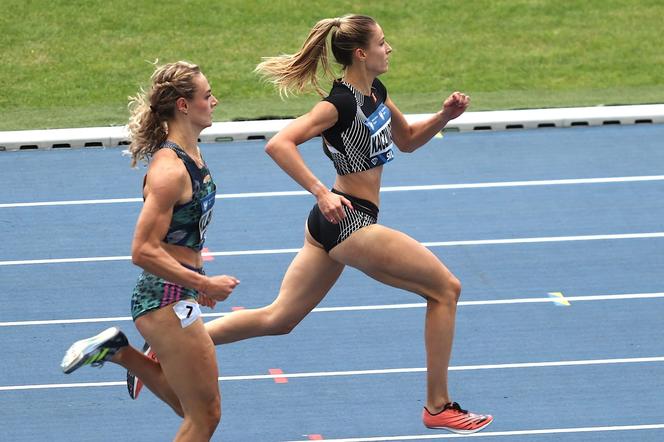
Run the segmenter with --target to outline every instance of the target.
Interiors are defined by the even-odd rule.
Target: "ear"
[[[366,52],[363,48],[356,48],[353,53],[354,53],[354,56],[360,61],[365,61],[367,57]]]
[[[181,97],[176,100],[176,107],[177,111],[182,112],[186,115],[187,113],[188,115],[188,105],[187,100],[183,97]]]

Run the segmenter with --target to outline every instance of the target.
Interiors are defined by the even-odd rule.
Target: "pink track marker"
[[[276,368],[272,369],[269,369],[269,373],[272,375],[276,375],[283,374],[283,370]],[[275,377],[274,380],[275,383],[288,383],[288,379],[285,377]]]

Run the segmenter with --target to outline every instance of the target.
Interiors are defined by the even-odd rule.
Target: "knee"
[[[215,411],[209,415],[209,422],[210,434],[212,435],[221,421],[221,408],[217,407]]]
[[[272,335],[285,335],[291,333],[294,328],[299,324],[299,321],[289,318],[285,315],[268,307],[264,321],[267,334]]]
[[[281,320],[277,318],[270,322],[268,329],[270,335],[285,335],[291,333],[294,328],[298,325],[298,322],[285,320]]]
[[[184,433],[192,437],[195,435],[199,439],[204,438],[206,441],[211,439],[221,419],[221,414],[220,401],[207,399],[206,400],[204,408],[197,408],[196,412],[185,413],[183,424]]]
[[[218,396],[216,399],[208,402],[203,414],[201,423],[203,428],[205,428],[209,434],[210,438],[212,436],[220,422],[221,418],[221,406],[220,399]]]
[[[453,298],[455,305],[459,301],[461,293],[462,287],[461,281],[453,275],[450,275],[449,282],[448,280],[449,289]]]
[[[441,280],[439,284],[433,292],[428,298],[438,302],[455,308],[460,297],[462,287],[460,280],[450,273],[441,278]]]

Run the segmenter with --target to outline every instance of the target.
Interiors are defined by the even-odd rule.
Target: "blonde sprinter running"
[[[425,247],[405,234],[377,224],[382,166],[393,158],[393,142],[401,151],[412,152],[427,142],[451,120],[461,115],[469,104],[469,97],[456,91],[445,100],[441,110],[428,120],[410,126],[388,95],[385,86],[376,78],[387,71],[391,50],[380,26],[369,16],[350,15],[345,17],[321,20],[315,25],[300,51],[294,55],[268,58],[256,69],[274,83],[282,94],[302,91],[312,86],[321,91],[316,76],[318,65],[331,77],[328,61],[328,34],[334,58],[343,66],[343,78],[334,81],[330,93],[309,112],[291,123],[268,142],[265,150],[283,170],[317,199],[306,223],[304,245],[289,267],[276,300],[270,305],[261,309],[240,311],[206,324],[215,344],[231,342],[255,336],[288,333],[322,300],[347,265],[357,268],[378,281],[416,293],[427,300],[425,339],[427,358],[427,398],[422,420],[427,427],[442,428],[462,433],[480,431],[492,421],[492,416],[468,413],[449,397],[447,375],[453,338],[456,307],[461,288],[459,280]],[[325,152],[332,161],[337,173],[333,189],[329,190],[310,170],[299,153],[297,146],[322,133]]]
[[[132,166],[141,160],[150,160],[143,187],[144,203],[136,225],[132,247],[132,262],[144,269],[134,290],[131,303],[133,319],[138,330],[151,345],[161,365],[149,359],[128,344],[126,336],[119,329],[112,327],[93,337],[76,342],[67,352],[61,364],[64,372],[69,373],[86,364],[99,365],[106,361],[115,362],[133,371],[184,419],[175,438],[176,441],[209,441],[218,425],[221,413],[217,363],[214,345],[201,320],[199,303],[211,307],[218,301],[225,300],[240,281],[226,275],[209,277],[203,274],[201,252],[215,197],[216,186],[196,144],[200,131],[212,124],[212,113],[217,104],[206,78],[197,66],[183,61],[159,67],[152,76],[152,84],[147,94],[141,93],[132,102],[133,110],[130,122]]]

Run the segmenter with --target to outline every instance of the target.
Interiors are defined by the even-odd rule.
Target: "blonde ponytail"
[[[259,73],[264,79],[274,84],[282,97],[287,96],[293,93],[298,94],[306,91],[311,87],[322,96],[324,93],[319,84],[318,77],[319,64],[325,78],[333,79],[334,75],[329,65],[328,56],[327,36],[335,25],[338,26],[339,19],[322,19],[315,25],[299,51],[292,55],[284,55],[273,57],[264,57],[262,62],[256,67],[255,72]]]
[[[284,55],[273,57],[265,57],[255,70],[259,74],[267,81],[273,83],[282,97],[295,93],[303,93],[312,87],[320,96],[325,96],[325,92],[320,86],[318,74],[319,68],[322,72],[323,77],[330,81],[334,80],[334,74],[329,64],[327,36],[331,36],[329,45],[336,61],[344,69],[353,63],[353,50],[367,47],[376,22],[373,18],[361,15],[347,15],[340,18],[331,18],[320,20],[313,28],[299,51],[292,55]]]

